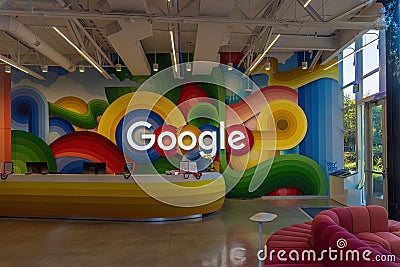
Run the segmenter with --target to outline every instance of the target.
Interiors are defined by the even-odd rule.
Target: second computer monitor
[[[26,162],[27,173],[30,174],[47,174],[49,173],[48,168],[47,162]]]
[[[83,165],[83,174],[107,174],[106,167],[106,163],[104,162],[84,162]]]

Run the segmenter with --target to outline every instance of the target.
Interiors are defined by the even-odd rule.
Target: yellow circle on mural
[[[268,131],[276,129],[276,150],[285,150],[295,148],[304,138],[307,131],[307,119],[303,110],[296,104],[290,101],[284,100],[277,100],[269,103],[269,109],[266,107],[262,109],[258,118],[258,126],[260,131]]]
[[[98,127],[98,133],[103,135],[113,142],[116,143],[115,133],[119,122],[125,115],[131,111],[141,109],[149,110],[153,111],[159,115],[165,120],[165,124],[174,126],[177,128],[186,124],[184,116],[173,102],[167,98],[156,93],[150,92],[141,91],[133,93],[129,93],[119,98],[112,103],[103,114]]]
[[[192,125],[186,125],[177,130],[177,135],[178,137],[181,136],[183,137],[182,142],[185,146],[191,146],[193,143],[194,147],[190,149],[191,150],[198,147],[198,143],[197,140],[198,140],[201,133],[201,131],[196,127]],[[182,155],[185,155],[189,150],[185,150],[178,146],[178,153]],[[183,133],[187,132],[194,135],[191,135],[196,138],[194,139],[188,135],[186,135]]]

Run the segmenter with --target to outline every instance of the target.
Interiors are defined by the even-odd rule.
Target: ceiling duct
[[[33,48],[48,58],[68,71],[72,73],[75,69],[75,65],[69,60],[64,56],[57,51],[42,40],[34,33],[29,29],[17,20],[8,16],[0,16],[0,30],[4,30],[16,38],[32,48]]]
[[[219,51],[227,34],[228,30],[227,24],[217,24],[210,22],[200,22],[198,25],[194,55],[193,75],[210,75],[213,67],[214,66],[218,65],[219,59]],[[237,2],[234,0],[216,1],[214,0],[200,0],[200,16],[230,17],[232,11],[236,3]],[[196,61],[208,61],[215,62],[215,65],[211,64],[207,66],[203,64],[197,64]]]
[[[131,19],[120,19],[106,26],[107,38],[126,66],[133,75],[151,75],[151,70],[141,42],[141,40],[153,36],[152,25],[148,20],[142,19]],[[147,1],[143,0],[134,0],[130,1],[122,0],[107,0],[113,12],[130,12],[143,14],[147,14],[148,10]]]
[[[133,22],[128,22],[120,20],[108,25],[107,26],[107,38],[132,74],[133,75],[150,75],[151,73],[150,66],[141,43],[140,41],[148,37],[152,36],[152,26],[148,21],[140,20],[136,20]]]

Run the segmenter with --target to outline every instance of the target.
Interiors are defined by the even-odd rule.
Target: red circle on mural
[[[228,127],[226,130],[226,152],[233,155],[237,156],[241,156],[246,154],[249,153],[254,144],[254,138],[252,133],[246,126],[242,125],[235,125]],[[238,131],[244,134],[244,139],[237,142],[236,141],[237,146],[239,144],[244,144],[244,147],[238,150],[236,149],[232,149],[229,144],[228,139],[228,138],[234,131]]]
[[[162,132],[169,132],[173,133],[176,137],[177,128],[171,125],[164,125],[159,127],[154,131],[155,139],[155,143],[153,147],[156,152],[161,156],[165,157],[166,156],[175,156],[177,153],[177,144],[173,149],[169,150],[162,150],[158,144],[158,138]],[[172,139],[167,136],[162,139],[163,144],[166,146],[170,145],[172,141]]]

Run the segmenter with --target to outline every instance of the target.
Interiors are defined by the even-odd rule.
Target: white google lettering
[[[243,132],[239,131],[235,130],[237,131],[233,131],[228,137],[228,143],[232,149],[237,150],[243,149],[245,146],[245,144],[244,143],[236,144],[235,143],[240,141],[246,138]]]
[[[214,131],[205,131],[200,134],[198,141],[195,134],[189,131],[185,131],[179,134],[178,139],[176,134],[169,131],[163,131],[157,138],[157,145],[163,150],[168,151],[174,149],[177,145],[184,150],[191,150],[196,147],[197,142],[200,148],[200,154],[202,157],[209,156],[215,156],[217,152],[217,133]],[[126,136],[129,144],[134,150],[143,151],[150,149],[155,144],[156,138],[154,134],[145,132],[146,129],[150,129],[152,125],[145,121],[141,121],[132,124],[128,129]],[[247,138],[243,132],[236,130],[228,135],[228,145],[234,150],[239,150],[244,148],[245,146],[244,142],[239,142]],[[220,122],[220,145],[221,149],[225,149],[225,122]],[[143,132],[140,137],[144,144],[139,144],[133,140],[133,136],[134,132],[144,126]],[[165,145],[163,141],[168,136],[171,140],[170,144]],[[187,136],[190,140],[189,144],[185,144],[184,140]],[[207,151],[211,150],[211,153],[204,152]],[[206,142],[207,138],[211,141]],[[147,144],[146,140],[149,140]]]
[[[178,143],[179,147],[185,150],[189,150],[193,149],[196,145],[197,141],[196,139],[197,139],[194,133],[187,131],[185,131],[179,135],[178,138]],[[187,136],[190,137],[191,141],[190,145],[186,145],[183,143],[183,139]]]
[[[204,132],[202,132],[199,137],[199,145],[201,149],[208,150],[212,149],[211,153],[208,153],[212,156],[214,156],[216,154],[217,146],[215,140],[217,139],[216,132],[206,131]],[[210,145],[205,144],[204,140],[205,140],[207,136],[210,136],[212,141]],[[203,151],[200,151],[200,155],[201,157],[205,157],[206,155],[207,154]]]
[[[132,137],[133,133],[137,128],[141,127],[150,128],[152,125],[149,123],[144,121],[140,121],[133,124],[128,128],[127,135],[127,140],[130,146],[135,149],[140,151],[144,151],[149,149],[153,146],[155,142],[155,138],[154,134],[148,134],[142,133],[141,137],[143,140],[148,139],[150,139],[150,142],[146,145],[139,145],[135,143]]]
[[[157,141],[158,144],[161,149],[164,150],[168,151],[173,149],[176,145],[176,137],[174,133],[167,131],[165,132],[163,132],[158,136]],[[164,137],[168,137],[166,136],[170,137],[171,141],[170,145],[164,145],[163,141]]]

